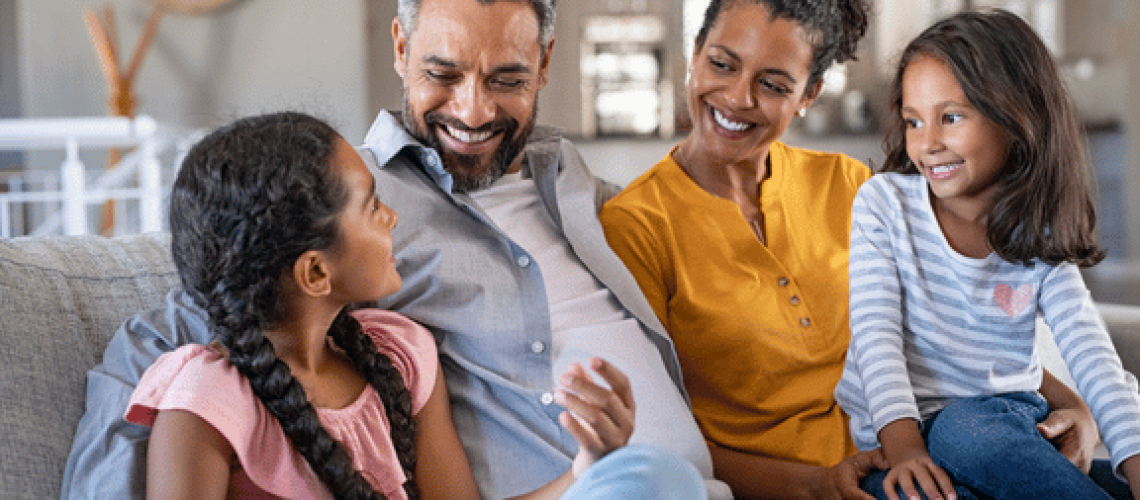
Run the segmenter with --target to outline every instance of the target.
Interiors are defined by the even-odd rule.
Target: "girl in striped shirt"
[[[1130,482],[1125,488],[1108,473],[1104,481],[1122,489],[1121,495],[1140,493],[1140,402],[1135,379],[1124,371],[1077,268],[1097,264],[1105,255],[1095,241],[1091,181],[1074,112],[1049,51],[1023,20],[1003,10],[960,13],[928,28],[905,48],[894,83],[891,102],[899,125],[888,135],[885,171],[863,184],[854,200],[849,263],[851,342],[836,398],[847,414],[855,445],[865,450],[881,447],[892,468],[866,480],[864,487],[881,498],[897,499],[899,490],[909,498],[1007,498],[1109,498],[1105,489],[1056,450],[1035,428],[1049,411],[1039,389],[1043,370],[1034,346],[1038,313],[1053,330],[1060,350],[1096,420],[1112,457],[1111,470]]]

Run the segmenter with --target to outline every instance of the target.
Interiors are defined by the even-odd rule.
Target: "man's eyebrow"
[[[521,63],[507,63],[494,68],[494,73],[531,73],[531,67]]]
[[[532,72],[531,67],[523,63],[512,62],[502,64],[493,68],[492,73],[524,73],[528,74]],[[437,55],[427,55],[423,60],[425,64],[444,67],[451,69],[457,69],[461,66],[456,62]]]
[[[459,65],[452,61],[439,56],[433,55],[429,55],[424,58],[424,63],[434,65],[442,66],[450,68],[457,68]]]

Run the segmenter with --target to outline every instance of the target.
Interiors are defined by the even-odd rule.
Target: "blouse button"
[[[525,267],[529,266],[531,261],[529,257],[525,255],[521,255],[517,257],[516,261],[519,267]]]
[[[535,341],[530,344],[530,348],[532,352],[537,354],[545,351],[546,347],[545,343],[541,341]]]
[[[810,327],[811,323],[811,322],[810,318],[806,317],[802,317],[800,321],[801,325],[806,328],[806,327]]]
[[[780,277],[778,280],[778,285],[781,287],[785,287],[789,285],[790,281],[787,277]]]
[[[789,300],[792,305],[794,306],[799,304],[801,299],[797,296],[791,296]]]
[[[553,403],[554,399],[554,395],[550,392],[545,392],[541,395],[540,399],[543,405],[549,405]]]

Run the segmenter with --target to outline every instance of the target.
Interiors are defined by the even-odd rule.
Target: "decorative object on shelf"
[[[117,32],[113,9],[108,3],[101,10],[87,9],[83,12],[84,21],[100,62],[100,66],[108,85],[108,108],[110,116],[134,117],[137,100],[132,87],[148,48],[152,42],[164,13],[168,12],[182,14],[205,14],[233,4],[236,0],[150,0],[152,9],[145,23],[142,34],[127,65],[123,68],[118,49]],[[106,233],[114,224],[114,203],[110,200],[104,204],[99,232]],[[110,170],[121,161],[122,153],[118,148],[109,150],[107,165]]]

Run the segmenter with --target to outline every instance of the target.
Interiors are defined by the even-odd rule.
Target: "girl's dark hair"
[[[355,468],[347,451],[321,424],[300,383],[291,374],[287,365],[279,359],[264,332],[283,317],[281,281],[304,251],[329,248],[338,242],[338,217],[347,203],[348,191],[330,162],[339,136],[328,124],[304,114],[285,112],[241,119],[206,136],[187,153],[172,190],[170,202],[171,251],[184,288],[209,315],[213,337],[229,351],[229,360],[249,381],[253,391],[279,423],[290,441],[336,498],[383,498]],[[413,474],[415,466],[414,427],[410,396],[402,377],[389,358],[379,353],[359,323],[343,309],[330,326],[329,335],[382,397],[400,464],[408,479],[404,486],[410,498],[418,497]]]
[[[991,247],[1003,260],[1029,265],[1035,258],[1052,265],[1067,261],[1080,266],[1092,266],[1104,259],[1105,251],[1096,243],[1095,228],[1096,221],[1091,174],[1080,128],[1061,76],[1046,46],[1023,20],[1009,12],[1000,9],[977,12],[963,12],[936,23],[908,44],[901,56],[890,94],[890,123],[884,143],[886,157],[882,172],[919,173],[906,151],[904,122],[901,117],[903,76],[909,63],[917,56],[933,57],[950,67],[971,105],[1009,134],[1010,148],[1003,174],[999,175],[997,199],[988,216],[987,238]]]
[[[813,54],[806,88],[810,89],[821,79],[825,71],[834,63],[843,63],[849,60],[855,60],[858,43],[865,34],[868,21],[868,4],[863,0],[712,0],[708,6],[694,43],[695,50],[699,51],[703,47],[709,33],[725,10],[739,4],[761,4],[769,9],[773,19],[788,19],[800,25],[808,34]]]

